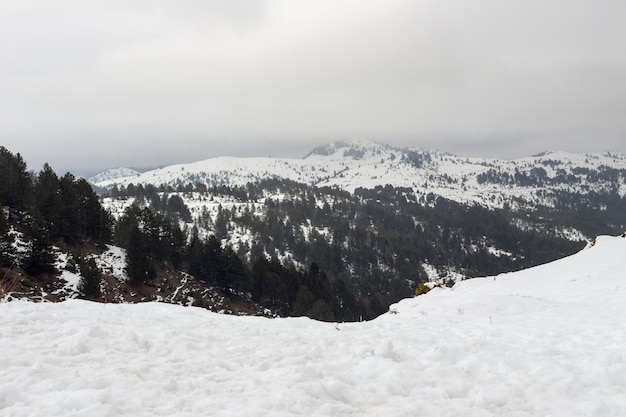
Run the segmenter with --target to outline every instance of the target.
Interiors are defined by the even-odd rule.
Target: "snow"
[[[60,279],[65,281],[67,283],[64,289],[66,293],[74,294],[78,293],[78,287],[80,282],[81,276],[77,274],[65,270],[61,272]]]
[[[93,184],[113,180],[118,180],[124,178],[130,178],[135,177],[141,174],[141,172],[130,168],[123,167],[114,168],[108,169],[93,176],[88,179],[89,182]]]
[[[626,332],[622,323],[626,310],[626,288],[622,261],[626,247],[626,238],[598,237],[594,245],[569,258],[523,271],[460,282],[452,288],[435,288],[427,294],[395,304],[390,312],[370,322],[343,324],[322,323],[303,318],[274,319],[220,315],[200,309],[155,303],[114,305],[72,300],[57,304],[16,301],[0,305],[0,415],[15,416],[284,416],[624,416],[626,409]]]
[[[108,273],[109,273],[115,277],[120,281],[124,281],[129,280],[125,270],[126,266],[126,253],[125,249],[116,246],[106,245],[107,250],[100,255],[93,257],[99,269]]]
[[[580,154],[557,151],[544,152],[540,155],[514,160],[502,160],[490,158],[460,157],[444,153],[419,149],[398,149],[385,145],[363,141],[337,143],[319,147],[303,159],[283,158],[249,158],[219,157],[193,163],[174,165],[146,172],[131,177],[117,178],[113,175],[105,175],[95,184],[106,189],[116,184],[127,186],[131,183],[138,184],[169,185],[175,188],[180,185],[203,183],[211,187],[215,185],[244,186],[248,183],[255,183],[263,179],[284,178],[312,186],[325,186],[336,187],[352,193],[359,187],[368,189],[388,185],[412,188],[417,197],[431,193],[462,203],[477,203],[490,208],[502,208],[507,204],[513,208],[534,207],[540,204],[553,206],[555,193],[560,191],[589,193],[593,191],[606,193],[614,186],[620,195],[626,195],[626,183],[623,176],[616,182],[605,180],[592,181],[576,169],[600,171],[603,166],[626,171],[626,156],[617,153],[591,154]],[[489,183],[479,184],[476,177],[494,168],[497,172],[513,175],[518,171],[527,174],[534,168],[544,169],[548,178],[555,179],[559,170],[571,177],[576,177],[579,182],[548,184],[533,186],[513,186]],[[402,157],[411,153],[427,157],[419,168]]]

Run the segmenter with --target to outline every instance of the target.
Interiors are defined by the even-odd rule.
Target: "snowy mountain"
[[[453,282],[469,277],[516,270],[571,254],[592,237],[601,234],[621,233],[625,227],[623,213],[626,208],[626,157],[618,154],[572,154],[556,151],[512,161],[478,158],[462,158],[435,151],[395,148],[373,142],[336,142],[316,148],[303,159],[241,158],[223,157],[150,171],[136,177],[103,182],[98,185],[111,187],[111,195],[102,202],[118,219],[133,203],[159,212],[189,231],[196,231],[202,239],[214,234],[225,245],[232,247],[249,266],[261,255],[305,268],[315,261],[333,277],[361,283],[357,292],[394,294],[393,301],[408,295],[410,289],[388,288],[388,282],[409,282],[411,286],[423,280]]]
[[[88,179],[89,182],[93,184],[97,184],[109,181],[118,181],[122,179],[133,178],[139,176],[142,172],[129,168],[123,167],[114,168],[108,169],[93,176]]]
[[[246,158],[220,157],[189,164],[174,165],[126,178],[110,178],[94,182],[97,186],[110,188],[114,185],[142,184],[165,185],[175,188],[189,184],[241,186],[267,179],[286,179],[313,186],[329,186],[353,192],[358,188],[371,188],[388,185],[412,189],[417,197],[422,199],[431,194],[462,203],[475,203],[494,208],[533,209],[540,205],[554,208],[561,193],[578,193],[582,195],[613,194],[622,197],[626,195],[626,156],[616,153],[590,154],[576,154],[558,151],[545,152],[539,155],[515,160],[459,157],[445,153],[420,149],[400,149],[376,143],[353,141],[330,144],[317,148],[302,159],[272,158]]]
[[[519,272],[464,281],[451,288],[436,288],[424,295],[402,301],[372,322],[344,324],[320,323],[305,318],[273,319],[219,315],[200,309],[154,303],[128,304],[100,304],[74,300],[58,304],[22,302],[0,303],[3,330],[0,334],[0,414],[13,416],[120,415],[150,416],[154,415],[409,416],[622,416],[626,407],[626,368],[623,351],[626,341],[622,320],[626,312],[623,261],[626,238],[599,237],[594,245],[568,258]]]

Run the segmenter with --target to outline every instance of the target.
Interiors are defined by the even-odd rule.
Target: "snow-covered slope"
[[[399,149],[384,145],[360,141],[335,143],[317,148],[303,159],[220,157],[189,164],[171,166],[147,172],[138,176],[95,182],[99,187],[111,187],[115,184],[127,185],[131,183],[139,184],[168,185],[175,188],[181,185],[201,183],[211,186],[218,185],[241,186],[264,179],[283,178],[310,185],[337,187],[352,192],[358,187],[371,188],[381,185],[412,188],[419,197],[431,193],[464,203],[475,202],[491,207],[533,207],[538,204],[553,205],[555,194],[561,191],[587,193],[593,192],[604,193],[614,192],[622,196],[626,195],[626,156],[614,153],[594,154],[577,154],[555,151],[516,160],[503,160],[483,158],[465,158],[435,151],[415,149]]]
[[[234,416],[353,416],[623,416],[626,409],[626,333],[622,321],[626,312],[623,258],[626,251],[626,238],[600,237],[595,245],[569,258],[521,272],[465,281],[450,289],[435,289],[428,294],[393,305],[389,313],[371,322],[333,325],[304,319],[271,319],[218,315],[199,309],[152,303],[136,305],[97,304],[73,300],[59,304],[20,302],[0,304],[0,415],[15,416],[121,415]]]
[[[96,184],[108,181],[112,181],[130,178],[133,178],[141,174],[141,172],[130,168],[120,167],[108,169],[93,176],[88,179],[89,183]]]

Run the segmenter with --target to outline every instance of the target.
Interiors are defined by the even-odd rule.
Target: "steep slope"
[[[435,289],[426,295],[400,302],[389,313],[371,322],[333,325],[302,319],[271,319],[217,315],[204,310],[152,303],[137,305],[108,305],[74,301],[57,304],[17,302],[0,304],[4,332],[0,333],[0,412],[13,416],[118,415],[248,415],[479,416],[620,416],[626,408],[626,367],[622,356],[626,338],[621,321],[626,313],[622,260],[626,247],[626,239],[600,237],[595,245],[573,256],[519,273],[465,281],[450,289]]]
[[[558,206],[561,193],[588,195],[614,195],[623,198],[626,194],[626,157],[616,153],[592,154],[577,154],[555,151],[516,160],[503,160],[484,158],[465,158],[435,151],[415,149],[399,149],[384,145],[361,141],[335,143],[317,148],[303,159],[219,157],[190,164],[175,165],[147,172],[132,178],[112,179],[95,183],[101,187],[134,184],[178,187],[200,183],[210,187],[222,185],[241,186],[267,179],[286,179],[312,186],[330,186],[353,192],[358,188],[370,188],[387,185],[411,188],[419,199],[432,194],[463,203],[475,203],[495,208],[533,209],[540,205],[551,207]]]

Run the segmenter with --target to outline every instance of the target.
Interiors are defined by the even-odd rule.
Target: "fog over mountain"
[[[626,151],[626,88],[625,3],[616,1],[473,1],[397,0],[292,1],[282,0],[186,2],[157,1],[95,2],[34,0],[26,2],[0,1],[0,143],[10,149],[19,149],[34,170],[47,161],[57,170],[90,174],[114,166],[155,167],[225,155],[299,157],[315,146],[337,140],[372,140],[395,146],[421,146],[467,156],[518,158],[554,148],[572,152]]]

